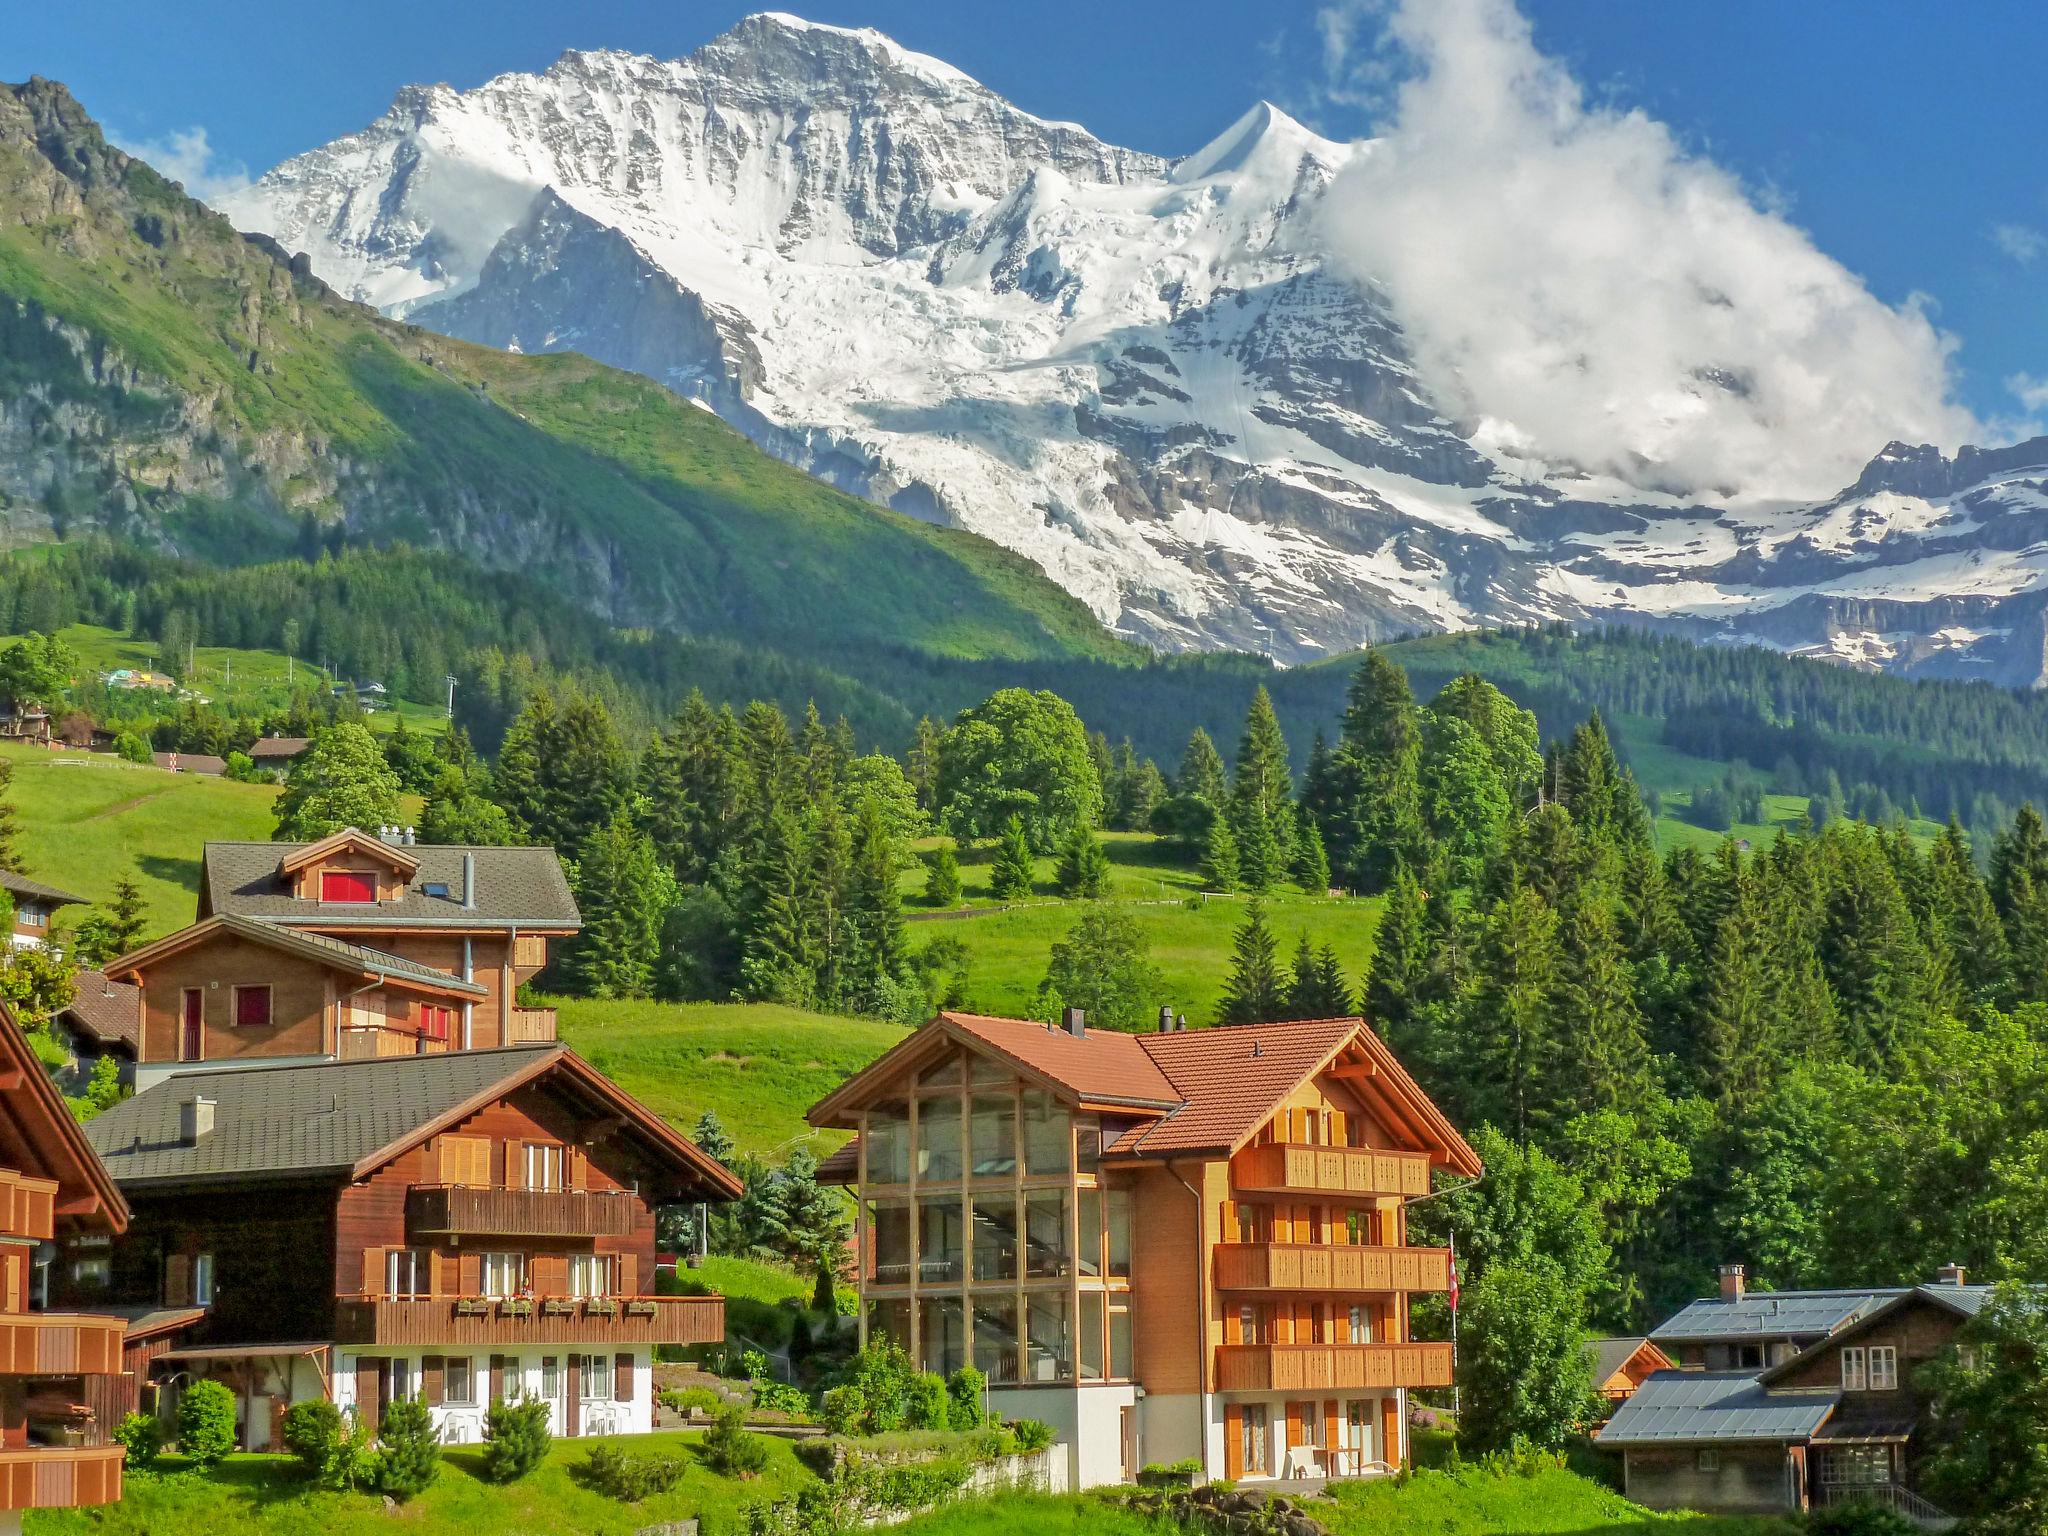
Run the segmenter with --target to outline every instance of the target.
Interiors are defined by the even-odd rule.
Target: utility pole
[[[446,717],[452,724],[454,694],[458,679],[455,675],[451,674],[445,676],[448,691],[447,698]]]

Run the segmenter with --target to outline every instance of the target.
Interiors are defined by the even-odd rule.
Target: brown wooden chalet
[[[11,871],[0,871],[0,890],[4,890],[13,907],[12,929],[9,942],[16,947],[27,945],[39,946],[47,942],[53,917],[60,908],[87,904],[87,898],[25,877]]]
[[[474,1441],[493,1398],[537,1395],[551,1405],[556,1434],[647,1431],[651,1426],[654,1347],[719,1342],[724,1336],[723,1298],[655,1295],[655,1211],[664,1203],[730,1200],[741,1191],[729,1173],[566,1048],[535,1046],[356,1061],[198,1069],[163,1081],[93,1119],[86,1130],[135,1212],[130,1230],[108,1255],[102,1293],[160,1330],[133,1362],[163,1387],[215,1376],[236,1390],[245,1445],[275,1447],[283,1411],[294,1401],[323,1395],[372,1419],[395,1396],[423,1395],[448,1442]]]
[[[259,1058],[313,1060],[417,1055],[553,1041],[554,1013],[518,1005],[517,988],[547,965],[550,941],[578,932],[581,920],[557,858],[551,849],[415,845],[349,829],[312,844],[218,843],[206,844],[197,922],[108,964],[108,977],[137,987],[137,1079],[143,1086],[195,1064]]]

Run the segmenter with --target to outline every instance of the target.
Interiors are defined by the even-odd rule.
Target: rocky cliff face
[[[1705,505],[1550,462],[1498,460],[1437,410],[1382,295],[1334,273],[1316,217],[1336,171],[1373,146],[1330,143],[1263,103],[1195,154],[1170,163],[1031,116],[955,70],[880,37],[764,14],[679,61],[572,52],[540,75],[505,75],[471,92],[413,88],[363,132],[284,163],[226,209],[240,225],[270,234],[346,293],[462,338],[523,351],[574,349],[652,377],[713,409],[774,452],[839,486],[921,517],[970,528],[1024,553],[1122,631],[1168,648],[1236,645],[1296,661],[1392,634],[1478,624],[1617,620],[1770,643],[1867,665],[2041,681],[2039,649],[2008,605],[2048,586],[2048,443],[1955,455],[1894,444],[1843,494],[1819,506]]]

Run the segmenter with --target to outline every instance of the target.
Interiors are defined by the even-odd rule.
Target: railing
[[[1429,1154],[1276,1142],[1247,1147],[1231,1160],[1232,1189],[1239,1194],[1271,1193],[1367,1197],[1423,1195],[1429,1193],[1431,1160]]]
[[[337,1058],[346,1061],[416,1055],[419,1048],[417,1032],[386,1027],[347,1026],[338,1031]]]
[[[1218,1346],[1216,1353],[1216,1389],[1220,1391],[1265,1391],[1449,1387],[1453,1378],[1452,1346],[1447,1343],[1409,1343],[1359,1344],[1263,1344]]]
[[[80,1447],[37,1447],[0,1451],[0,1510],[70,1508],[117,1503],[122,1497],[123,1446]]]
[[[505,1043],[511,1045],[554,1042],[557,1038],[557,1014],[555,1009],[518,1007],[511,1008],[507,1035]]]
[[[447,1297],[415,1298],[363,1295],[339,1298],[336,1305],[336,1341],[344,1344],[509,1346],[555,1344],[631,1345],[720,1343],[725,1335],[723,1296],[580,1298],[545,1297],[510,1300]]]
[[[112,1375],[121,1373],[124,1325],[120,1319],[89,1314],[25,1313],[0,1315],[0,1375]]]
[[[1215,1247],[1215,1284],[1219,1290],[1304,1291],[1363,1293],[1396,1292],[1446,1292],[1449,1288],[1450,1255],[1447,1249],[1333,1244],[1223,1243]]]
[[[1955,1517],[1950,1516],[1913,1490],[1894,1483],[1846,1483],[1826,1482],[1821,1486],[1821,1503],[1829,1506],[1869,1502],[1894,1511],[1926,1531],[1947,1531],[1958,1523]]]
[[[37,1241],[50,1240],[54,1234],[54,1205],[58,1186],[55,1181],[25,1175],[10,1169],[0,1169],[0,1237]]]
[[[414,1185],[408,1192],[408,1224],[414,1233],[487,1236],[500,1235],[585,1238],[631,1236],[642,1198],[630,1192],[513,1189],[446,1185]]]
[[[515,968],[536,970],[544,967],[548,962],[549,940],[545,935],[518,934],[513,941],[511,963]]]

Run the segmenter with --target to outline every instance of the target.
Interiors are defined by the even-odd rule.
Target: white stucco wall
[[[650,1349],[633,1350],[632,1393],[629,1401],[586,1399],[580,1404],[580,1435],[643,1434],[653,1430],[653,1393]],[[473,1353],[474,1404],[444,1403],[434,1409],[435,1422],[445,1444],[469,1444],[481,1442],[487,1405],[489,1352]],[[345,1410],[354,1406],[356,1355],[371,1354],[382,1359],[419,1361],[430,1355],[444,1357],[464,1352],[456,1347],[338,1351],[334,1379],[334,1401]],[[506,1396],[537,1397],[542,1394],[542,1353],[552,1354],[558,1362],[558,1379],[565,1392],[567,1379],[566,1358],[574,1349],[563,1348],[506,1355]],[[567,1433],[566,1401],[559,1396],[551,1405],[551,1430],[559,1436]]]
[[[1063,1461],[1067,1487],[1073,1490],[1123,1482],[1122,1410],[1137,1407],[1137,1387],[1130,1382],[1053,1387],[999,1387],[990,1389],[989,1398],[992,1409],[1006,1419],[1034,1419],[1048,1424],[1054,1431],[1054,1462]],[[1143,1464],[1141,1425],[1139,1466]]]

